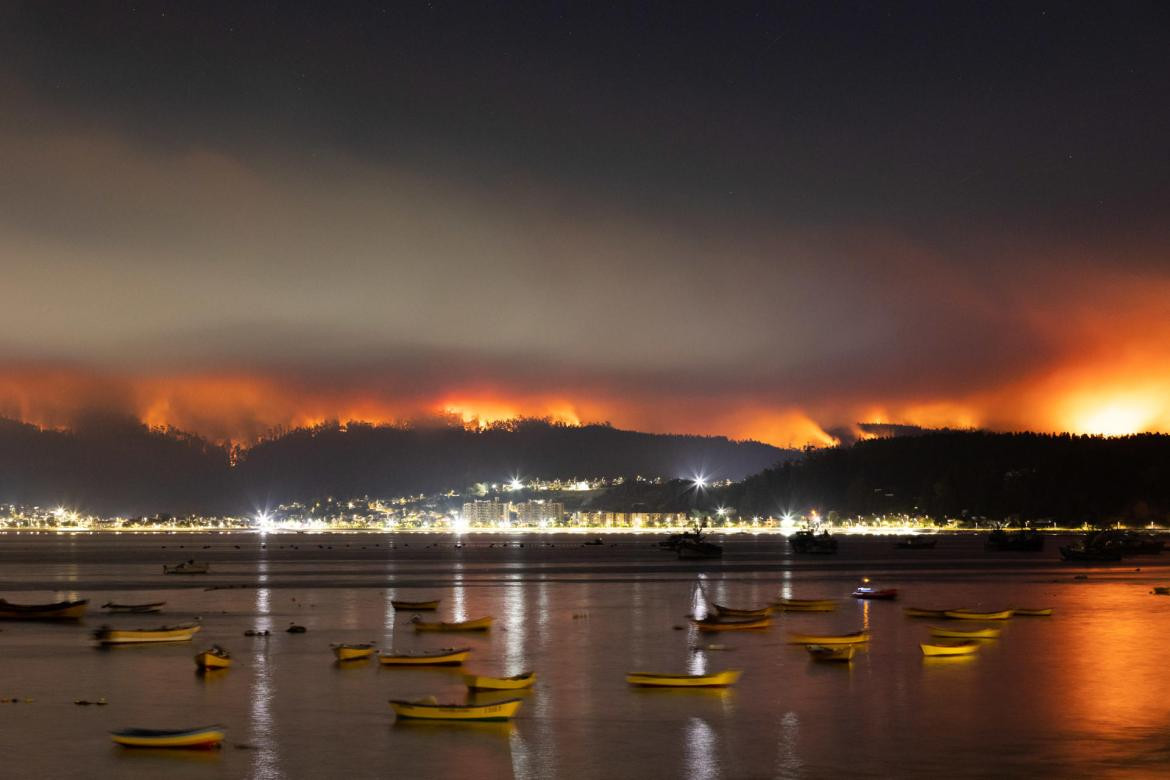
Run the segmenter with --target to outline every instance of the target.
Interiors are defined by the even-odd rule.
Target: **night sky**
[[[1167,3],[818,3],[605,4],[601,3],[4,3],[0,19],[0,415],[62,427],[90,410],[123,412],[218,438],[246,440],[269,428],[334,418],[390,421],[446,413],[487,420],[526,413],[647,430],[748,436],[777,444],[822,444],[859,421],[1112,433],[1170,429],[1170,13]]]

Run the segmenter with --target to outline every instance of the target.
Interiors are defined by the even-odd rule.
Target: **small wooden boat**
[[[708,674],[698,675],[676,674],[664,674],[637,672],[627,674],[626,681],[631,685],[643,687],[668,687],[672,688],[717,687],[727,687],[737,683],[743,671],[734,669]]]
[[[792,599],[782,598],[777,601],[773,602],[772,606],[786,611],[825,612],[835,611],[838,606],[838,601],[831,599]]]
[[[867,631],[860,631],[841,635],[813,635],[790,632],[788,642],[792,644],[819,645],[845,645],[867,643],[870,637]]]
[[[758,608],[736,608],[714,603],[712,606],[715,612],[721,617],[728,617],[751,618],[765,617],[771,614],[772,608],[769,606]]]
[[[370,658],[374,654],[376,649],[373,644],[366,643],[358,644],[339,644],[332,644],[331,648],[338,661],[346,661],[364,659]]]
[[[79,620],[83,618],[88,604],[88,600],[65,601],[47,604],[35,604],[29,605],[12,603],[0,598],[0,619],[13,620]]]
[[[1155,586],[1152,592],[1156,595],[1170,595],[1170,586]]]
[[[890,588],[884,589],[877,589],[866,586],[860,586],[851,594],[853,598],[857,599],[872,600],[893,600],[897,598],[898,594],[897,589]]]
[[[110,602],[103,604],[101,608],[111,613],[143,614],[158,613],[167,602],[159,602],[136,604],[121,604]]]
[[[930,657],[959,656],[974,655],[981,647],[980,642],[972,641],[959,642],[942,644],[934,644],[922,643],[920,646],[924,655]]]
[[[213,645],[212,647],[196,655],[194,659],[197,666],[202,669],[221,669],[229,667],[232,663],[231,655],[227,650],[217,645]]]
[[[439,650],[398,653],[379,654],[378,659],[381,664],[387,666],[438,666],[459,665],[463,663],[471,651],[471,648],[444,648]]]
[[[430,601],[413,601],[399,600],[391,599],[391,605],[395,610],[406,611],[433,611],[437,609],[440,602],[438,599]]]
[[[197,623],[191,623],[174,626],[165,626],[153,629],[118,629],[107,627],[103,627],[94,631],[94,637],[101,645],[110,645],[144,643],[158,643],[190,641],[195,634],[201,630],[201,625]]]
[[[1005,620],[1010,619],[1013,615],[1013,610],[1007,610],[988,612],[981,612],[964,609],[948,610],[944,612],[945,617],[952,619],[984,621],[991,620]]]
[[[1041,617],[1052,616],[1053,612],[1053,608],[1019,608],[1017,607],[1012,610],[1014,616],[1035,617]]]
[[[463,679],[468,688],[473,691],[484,690],[516,690],[530,688],[536,680],[536,675],[532,670],[516,675],[503,678],[468,674],[464,675]]]
[[[857,649],[857,644],[836,645],[834,646],[811,644],[813,645],[806,645],[806,649],[814,660],[822,662],[851,662]]]
[[[193,559],[174,565],[163,565],[164,574],[187,574],[191,575],[196,574],[207,574],[209,571],[209,564],[205,563],[197,563]]]
[[[183,730],[161,730],[138,728],[128,728],[110,733],[114,742],[124,747],[131,748],[211,749],[220,747],[225,737],[225,732],[222,726],[215,725]]]
[[[457,622],[434,622],[414,621],[414,627],[416,631],[450,632],[465,631],[485,631],[491,628],[493,617],[487,616],[480,618]]]
[[[931,625],[930,632],[932,636],[944,638],[969,639],[994,639],[1000,636],[1002,629],[989,627],[985,628],[967,630],[932,626]]]
[[[692,619],[691,621],[701,632],[716,632],[746,630],[765,629],[770,625],[770,619],[765,615],[764,617],[735,620],[724,620],[716,618]]]
[[[947,617],[947,610],[943,609],[930,609],[911,607],[903,608],[904,616],[914,618],[923,618],[942,619]]]
[[[523,699],[517,698],[481,705],[440,704],[431,700],[418,701],[390,700],[390,704],[399,719],[415,719],[461,721],[504,721],[512,718],[523,702]]]

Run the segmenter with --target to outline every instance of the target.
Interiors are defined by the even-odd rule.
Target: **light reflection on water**
[[[683,737],[684,743],[685,766],[686,776],[694,780],[714,780],[722,776],[718,759],[717,738],[715,733],[706,721],[698,717],[691,717],[687,722],[686,731]]]

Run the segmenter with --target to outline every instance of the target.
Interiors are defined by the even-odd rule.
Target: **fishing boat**
[[[877,589],[867,586],[860,586],[851,594],[854,599],[871,600],[893,600],[897,598],[898,594],[897,589],[890,588],[882,589]]]
[[[794,552],[804,554],[836,554],[839,542],[826,530],[818,535],[811,530],[801,530],[793,534],[788,540],[790,545]]]
[[[919,644],[924,655],[929,657],[960,656],[973,655],[979,650],[981,646],[979,642],[973,641],[958,642],[941,644],[931,644],[925,643]]]
[[[723,546],[714,543],[692,538],[684,538],[679,541],[675,548],[677,557],[681,560],[692,559],[710,559],[723,557]]]
[[[965,609],[958,609],[944,611],[944,616],[951,619],[983,621],[996,620],[1005,620],[1010,619],[1013,615],[1013,610],[1007,610],[982,612]]]
[[[770,624],[770,619],[765,615],[764,617],[735,620],[724,620],[717,618],[694,619],[690,620],[701,632],[718,632],[743,630],[766,629]]]
[[[692,688],[699,687],[727,687],[737,683],[743,671],[732,669],[714,673],[698,675],[678,674],[664,674],[637,672],[627,673],[626,682],[633,686],[648,687]]]
[[[895,543],[895,549],[916,550],[934,549],[937,543],[937,538],[921,536],[912,536],[905,539],[899,540]]]
[[[0,619],[11,620],[79,620],[83,618],[88,604],[88,600],[63,601],[49,604],[35,604],[29,605],[12,603],[0,598]]]
[[[535,683],[536,675],[532,670],[504,678],[467,674],[463,675],[463,679],[469,690],[475,691],[484,690],[517,690],[529,688]]]
[[[906,607],[903,610],[905,616],[915,618],[923,618],[942,619],[947,617],[947,610],[941,609],[929,609],[913,607]]]
[[[757,608],[736,608],[714,603],[712,606],[714,611],[721,617],[728,617],[751,618],[766,617],[771,614],[772,608],[768,606]]]
[[[205,574],[209,572],[209,564],[205,563],[197,563],[193,559],[174,565],[163,565],[164,574],[173,574],[171,575],[186,574],[190,575],[197,574]]]
[[[107,627],[103,627],[94,631],[94,638],[102,645],[112,645],[146,643],[182,642],[191,640],[195,633],[201,630],[200,624],[195,623],[173,626],[165,626],[153,629],[118,629]]]
[[[491,628],[493,618],[489,616],[480,618],[456,622],[436,622],[414,621],[414,627],[416,631],[448,632],[467,631],[485,631]]]
[[[463,663],[471,651],[471,648],[443,648],[438,650],[379,654],[378,659],[381,664],[387,666],[446,666],[459,665]]]
[[[391,599],[391,605],[395,610],[410,611],[433,611],[437,609],[440,602],[438,599],[430,601],[415,601],[397,600]]]
[[[516,698],[480,705],[439,704],[432,699],[417,701],[390,700],[390,704],[399,719],[414,719],[460,721],[504,721],[512,718],[523,702],[523,699]]]
[[[140,728],[128,728],[110,733],[114,742],[124,747],[131,748],[211,749],[220,747],[225,737],[224,727],[217,725],[211,725],[193,729],[173,730],[160,730]]]
[[[970,639],[994,639],[1000,636],[1002,629],[989,627],[984,628],[967,630],[932,626],[931,625],[930,632],[932,636],[943,638]]]
[[[229,667],[232,663],[231,655],[227,650],[217,645],[213,645],[212,647],[196,655],[194,659],[197,666],[202,669],[221,669]]]
[[[1021,608],[1017,607],[1012,610],[1014,616],[1035,617],[1043,617],[1052,616],[1053,612],[1053,608]]]
[[[121,604],[110,602],[103,604],[101,608],[111,613],[142,614],[158,613],[167,602],[159,602],[136,604]]]
[[[376,649],[373,644],[368,643],[354,644],[345,644],[338,643],[331,644],[331,648],[338,661],[349,661],[369,658],[374,654]]]
[[[798,599],[780,598],[771,605],[784,611],[825,612],[835,611],[838,606],[838,601],[831,599]]]
[[[817,645],[848,645],[865,643],[869,641],[870,637],[867,631],[860,631],[841,635],[815,635],[790,632],[788,642],[792,644]]]
[[[857,644],[838,645],[832,646],[811,644],[813,645],[806,645],[806,649],[812,658],[817,661],[824,662],[851,662],[855,654],[857,648]]]

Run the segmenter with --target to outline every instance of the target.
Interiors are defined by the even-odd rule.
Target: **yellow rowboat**
[[[765,617],[729,621],[714,619],[692,619],[691,621],[701,632],[716,632],[746,630],[765,629],[770,626],[770,619]]]
[[[534,684],[536,677],[535,672],[529,671],[514,676],[501,678],[468,674],[464,675],[463,679],[468,688],[473,691],[484,690],[516,690],[529,688]]]
[[[390,700],[390,704],[399,719],[414,719],[460,721],[498,721],[511,720],[524,700],[517,698],[483,705],[461,705],[433,703],[433,700],[412,702],[400,700]]]
[[[1013,615],[1013,610],[1008,610],[989,612],[980,612],[964,609],[957,610],[947,610],[944,613],[947,618],[964,620],[1005,620],[1010,619]]]
[[[903,608],[904,616],[914,618],[921,618],[942,619],[947,617],[947,611],[961,611],[963,610],[928,609],[912,607]]]
[[[838,601],[831,599],[780,599],[772,603],[773,607],[786,611],[825,612],[835,611],[838,606]]]
[[[737,683],[743,671],[733,669],[705,675],[686,675],[662,674],[635,672],[627,674],[626,681],[631,685],[645,687],[697,688],[727,687]]]
[[[197,623],[175,626],[166,626],[154,629],[116,629],[108,627],[102,627],[94,632],[94,637],[101,645],[110,645],[144,643],[182,642],[191,640],[194,634],[201,630],[201,626]]]
[[[414,625],[415,631],[433,631],[444,632],[467,631],[485,631],[491,628],[493,618],[489,616],[480,618],[458,622],[432,622],[416,621]]]
[[[440,600],[426,601],[415,601],[395,600],[391,599],[391,605],[395,610],[414,611],[432,611],[437,609]]]
[[[194,656],[195,664],[202,669],[221,669],[229,667],[232,662],[230,653],[219,645],[215,645],[210,648]]]
[[[771,614],[772,607],[768,606],[757,608],[736,608],[714,603],[712,606],[714,611],[721,617],[757,618],[762,617],[766,617]]]
[[[806,645],[806,649],[814,660],[822,662],[851,662],[855,654],[857,648],[857,644],[848,644],[846,645],[827,646],[825,645]]]
[[[408,653],[401,653],[379,654],[378,659],[381,664],[387,666],[440,666],[459,665],[463,663],[471,651],[470,648],[444,648],[440,650]]]
[[[0,619],[15,620],[78,620],[83,619],[89,600],[65,601],[48,604],[27,605],[21,604],[15,604],[0,598]]]
[[[793,644],[816,645],[850,645],[866,643],[871,639],[867,631],[859,631],[853,633],[841,635],[812,635],[796,633],[789,633],[788,643]]]
[[[1002,629],[989,627],[985,628],[968,630],[955,629],[931,626],[930,631],[931,635],[935,637],[947,638],[970,639],[994,639],[1000,636]]]
[[[332,644],[331,648],[338,661],[348,661],[353,660],[366,659],[372,656],[376,649],[372,644],[364,643],[366,644]]]
[[[928,657],[957,656],[967,656],[975,654],[981,646],[978,642],[972,641],[967,641],[963,642],[942,644],[930,644],[924,643],[920,645],[923,654]]]
[[[129,728],[110,733],[114,742],[124,747],[133,748],[213,749],[220,747],[225,737],[223,726],[214,725],[185,730],[160,730],[137,728]]]
[[[1014,608],[1013,611],[1014,616],[1037,617],[1041,617],[1052,616],[1053,612],[1053,608]]]

